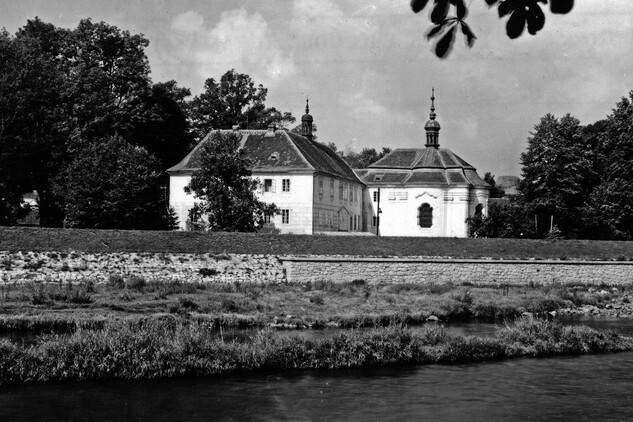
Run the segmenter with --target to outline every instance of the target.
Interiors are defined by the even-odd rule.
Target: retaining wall
[[[143,277],[148,281],[215,282],[239,282],[274,283],[286,281],[282,263],[277,257],[265,255],[221,254],[151,253],[87,253],[73,252],[69,253],[49,252],[0,252],[0,281],[18,281],[77,282],[89,279],[98,283],[108,281],[111,276],[119,275],[126,279],[133,276]]]
[[[369,258],[283,257],[282,261],[286,270],[286,277],[289,282],[326,281],[345,282],[363,278],[366,282],[433,283],[442,284],[450,282],[460,284],[466,282],[474,284],[545,284],[562,283],[597,284],[604,283],[617,285],[633,283],[633,262],[623,261],[561,261],[517,260],[484,260],[409,258]]]
[[[513,284],[542,284],[563,283],[620,285],[633,283],[633,261],[576,261],[457,259],[415,258],[375,258],[344,256],[312,256],[306,257],[235,254],[134,253],[24,252],[0,252],[0,281],[7,282],[45,281],[50,282],[77,282],[89,279],[95,282],[107,282],[111,276],[119,275],[125,279],[134,276],[144,277],[146,281],[219,282],[261,283],[298,282],[348,282],[359,278],[371,283],[432,283]]]

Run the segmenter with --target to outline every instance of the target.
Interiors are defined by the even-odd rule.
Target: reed
[[[213,324],[199,321],[195,322],[169,315],[158,319],[107,323],[101,330],[79,328],[71,335],[52,334],[43,336],[33,346],[25,346],[5,340],[0,341],[0,384],[10,383],[119,378],[126,379],[210,375],[234,371],[269,370],[324,368],[342,368],[386,365],[469,362],[511,358],[520,356],[533,357],[568,354],[615,352],[633,349],[633,340],[613,332],[600,332],[584,327],[566,327],[557,323],[528,319],[506,326],[496,338],[483,338],[455,335],[441,327],[429,326],[420,332],[413,332],[400,325],[365,331],[351,330],[318,341],[280,335],[270,330],[262,330],[243,342],[226,341],[214,335]]]

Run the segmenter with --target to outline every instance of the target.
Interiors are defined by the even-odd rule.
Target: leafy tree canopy
[[[603,122],[599,122],[603,130],[599,136],[598,148],[599,158],[599,182],[591,194],[590,200],[586,209],[588,222],[593,228],[593,236],[598,238],[633,239],[633,175],[631,163],[633,163],[633,90],[628,97],[623,97],[617,104],[611,115]]]
[[[490,189],[489,196],[491,198],[500,198],[504,196],[505,192],[504,190],[496,186],[495,176],[490,173],[491,172],[485,172],[483,180],[490,185]]]
[[[189,185],[184,189],[188,193],[192,193],[200,202],[195,205],[190,214],[190,219],[193,224],[198,224],[202,218],[204,224],[209,230],[218,231],[233,231],[252,232],[258,230],[265,215],[274,215],[277,211],[277,207],[273,204],[266,204],[257,199],[255,193],[259,186],[259,181],[251,178],[250,163],[244,150],[240,148],[240,137],[232,133],[225,133],[217,131],[201,146],[200,167],[193,175]]]
[[[178,87],[174,81],[152,85],[149,75],[149,66],[145,51],[149,41],[141,35],[134,35],[103,22],[94,23],[89,19],[82,20],[75,30],[61,29],[35,18],[31,20],[12,37],[4,30],[0,34],[0,177],[3,182],[0,210],[4,213],[20,209],[15,201],[25,193],[37,190],[41,226],[59,226],[64,219],[65,199],[73,198],[65,193],[65,169],[92,143],[119,136],[131,143],[142,147],[159,159],[161,169],[175,164],[174,157],[181,157],[190,149],[192,140],[185,98],[190,95],[189,89]]]
[[[571,11],[575,0],[485,0],[486,4],[491,8],[496,5],[500,19],[509,16],[506,25],[506,34],[512,39],[519,38],[527,26],[528,33],[534,35],[544,27],[546,16],[540,4],[545,4],[549,3],[551,12],[555,14],[565,14]],[[437,57],[444,58],[451,50],[457,32],[461,31],[468,46],[472,47],[476,38],[475,34],[466,22],[470,3],[466,4],[466,0],[435,0],[430,15],[430,20],[434,25],[427,33],[427,39],[437,38],[434,50]],[[411,0],[411,8],[417,14],[428,5],[429,0]],[[449,15],[453,9],[455,15]]]
[[[540,120],[528,141],[527,151],[521,155],[523,178],[519,188],[523,201],[540,217],[550,220],[550,224],[541,224],[543,229],[551,227],[551,215],[554,219],[554,222],[565,235],[574,237],[579,225],[583,207],[586,199],[592,189],[595,178],[593,154],[596,152],[587,147],[579,121],[568,114],[559,119],[549,113]]]
[[[360,153],[350,152],[341,156],[352,168],[360,169],[365,168],[379,160],[391,152],[391,148],[383,147],[382,151],[379,153],[373,148],[363,148]]]
[[[238,124],[241,128],[258,129],[266,129],[271,123],[281,127],[293,123],[296,119],[288,112],[282,112],[273,107],[267,108],[265,104],[268,90],[260,84],[256,85],[248,75],[239,73],[232,69],[223,74],[219,82],[212,78],[206,80],[203,93],[196,97],[190,102],[191,116],[196,136],[201,139],[213,129],[228,129]]]
[[[141,229],[145,230],[174,228],[175,224],[167,207],[167,199],[162,190],[162,181],[163,173],[160,162],[141,147],[131,145],[119,137],[112,137],[107,139],[95,141],[83,146],[80,152],[64,171],[64,184],[58,187],[60,196],[64,198],[65,226],[76,228],[123,229]],[[162,202],[155,199],[162,198]]]

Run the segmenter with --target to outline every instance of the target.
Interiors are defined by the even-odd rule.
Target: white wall
[[[468,188],[450,189],[414,187],[382,187],[380,193],[380,206],[381,212],[379,225],[380,235],[385,236],[452,237],[464,237],[468,236],[466,221],[470,205],[470,193]],[[377,207],[378,203],[373,201],[374,193],[378,188],[367,188],[365,216],[368,230],[376,234],[376,228],[373,224],[373,216],[377,215]],[[425,228],[419,226],[418,215],[418,209],[423,203],[428,203],[433,209],[433,223],[431,227]]]
[[[312,204],[313,190],[313,174],[301,174],[295,175],[291,174],[263,173],[253,173],[254,178],[259,179],[262,187],[265,179],[270,179],[273,183],[274,191],[265,192],[261,189],[257,191],[257,197],[262,201],[268,203],[274,203],[280,210],[289,210],[289,223],[283,223],[281,211],[271,221],[276,229],[279,229],[281,233],[313,234],[313,208]],[[290,179],[290,190],[287,192],[283,192],[283,179]]]
[[[282,223],[282,217],[281,212],[271,219],[273,225],[283,233],[312,234],[312,204],[313,174],[291,175],[267,174],[259,173],[252,176],[263,183],[263,179],[271,179],[275,187],[274,192],[268,192],[256,191],[256,196],[265,203],[275,203],[280,210],[285,209],[289,210],[289,224]],[[185,230],[189,211],[195,204],[194,196],[184,193],[184,187],[188,185],[191,179],[191,175],[170,175],[170,205],[175,211],[179,220],[179,229]],[[290,192],[283,192],[283,179],[290,179]]]
[[[170,197],[169,201],[170,205],[175,211],[178,218],[179,226],[179,230],[185,230],[189,211],[194,205],[195,201],[192,195],[189,195],[184,192],[184,187],[189,184],[191,177],[190,175],[170,175],[170,185],[169,189]]]

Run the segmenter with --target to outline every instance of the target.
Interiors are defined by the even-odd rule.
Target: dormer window
[[[385,174],[376,174],[374,177],[374,181],[377,182],[381,181],[384,175]]]
[[[274,152],[270,155],[269,160],[274,161],[280,160],[279,159],[279,154],[278,152]]]

